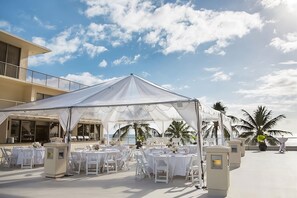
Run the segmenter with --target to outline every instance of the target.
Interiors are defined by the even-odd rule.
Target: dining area
[[[127,146],[108,146],[96,144],[94,145],[89,145],[83,148],[76,148],[70,153],[70,157],[69,162],[71,171],[75,174],[83,174],[83,171],[87,175],[96,175],[103,174],[116,173],[121,170],[129,170],[129,162],[131,159],[132,154],[132,150]]]
[[[45,149],[43,146],[39,145],[37,146],[15,146],[11,148],[7,148],[3,147],[0,148],[2,156],[2,164],[5,166],[10,168],[13,167],[24,169],[27,168],[31,169],[37,166],[44,166]]]
[[[146,177],[152,179],[156,183],[162,182],[163,183],[168,183],[176,178],[184,177],[185,181],[193,183],[198,181],[199,175],[201,168],[205,168],[205,163],[201,163],[201,160],[197,153],[197,145],[185,145],[183,146],[168,144],[165,146],[155,146],[143,147],[136,151],[134,155],[136,160],[136,174],[135,172],[136,179],[142,179]]]

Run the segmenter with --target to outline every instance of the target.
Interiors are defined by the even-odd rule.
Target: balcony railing
[[[68,91],[72,91],[80,89],[87,86],[83,84],[57,77],[39,72],[24,68],[10,64],[6,63],[0,61],[0,75],[2,75],[14,78],[28,82],[32,83],[46,86],[63,90]]]

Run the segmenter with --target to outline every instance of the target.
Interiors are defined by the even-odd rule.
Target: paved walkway
[[[61,198],[59,197],[68,198],[68,197],[75,198],[107,197],[118,198],[138,198],[142,197],[151,198],[165,197],[176,198],[207,198],[207,190],[198,190],[193,186],[185,182],[184,177],[176,178],[168,184],[159,183],[155,184],[151,179],[135,180],[134,175],[134,169],[132,165],[131,170],[114,174],[106,174],[95,176],[87,176],[83,173],[78,175],[56,179],[45,178],[42,167],[27,170],[0,168],[0,197],[3,198]],[[279,154],[275,151],[260,152],[254,151],[247,151],[246,156],[242,158],[241,167],[230,172],[230,186],[227,198],[297,198],[297,151],[290,151],[285,154]]]

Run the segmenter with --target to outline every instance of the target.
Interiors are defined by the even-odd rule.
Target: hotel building
[[[28,57],[51,52],[46,48],[20,38],[4,31],[0,30],[0,109],[14,106],[34,101],[43,99],[57,95],[80,89],[86,86],[82,84],[57,77],[28,69]],[[64,132],[58,121],[42,117],[13,117],[9,116],[0,126],[0,143],[14,143],[37,142],[45,143],[49,141],[51,137],[64,137]],[[89,123],[85,121],[81,121],[72,132],[73,140],[99,140],[103,133],[102,126],[98,123]]]

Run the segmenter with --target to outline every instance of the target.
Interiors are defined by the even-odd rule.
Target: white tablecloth
[[[16,160],[12,162],[16,165],[18,165],[22,164],[23,157],[22,152],[24,150],[33,149],[34,151],[34,165],[39,165],[44,164],[45,149],[44,147],[38,148],[19,147],[14,147],[12,150],[12,153],[13,159],[17,159]]]
[[[107,150],[98,151],[94,151],[82,150],[71,152],[73,153],[77,153],[81,154],[81,169],[83,170],[85,169],[86,157],[87,153],[96,153],[98,156],[99,160],[99,164],[102,166],[104,163],[104,159],[105,161],[106,154],[111,153],[116,153],[120,155],[120,151],[116,149],[105,149]]]
[[[181,176],[185,176],[186,175],[187,167],[189,166],[191,158],[194,155],[192,154],[163,154],[162,156],[168,156],[169,164],[169,169],[171,173],[172,176],[177,176],[177,175]],[[147,155],[147,159],[149,166],[153,171],[154,169],[154,157],[156,156],[160,156],[152,153]]]

